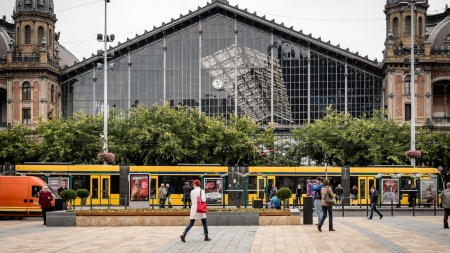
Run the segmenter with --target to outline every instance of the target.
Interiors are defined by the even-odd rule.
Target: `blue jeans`
[[[343,196],[336,195],[336,202],[335,206],[340,207],[340,206],[342,203]]]
[[[322,226],[324,222],[327,217],[327,211],[329,215],[329,230],[332,230],[333,228],[333,219],[332,210],[332,206],[322,206],[322,217],[319,223],[320,228]]]
[[[319,199],[315,199],[314,202],[314,206],[317,214],[318,220],[318,222],[320,222],[322,218],[322,213],[321,200]]]
[[[236,201],[236,206],[239,207],[240,207],[241,197],[242,196],[237,196]]]
[[[160,202],[159,207],[161,208],[165,208],[165,200],[167,199],[163,198],[160,198]]]
[[[201,219],[204,231],[204,235],[208,235],[207,221],[205,217],[204,219]],[[190,219],[190,222],[186,228],[185,227],[184,233],[186,233],[187,234],[190,229],[191,229],[195,222],[195,219]]]
[[[368,218],[372,218],[373,214],[373,210],[374,211],[379,215],[380,215],[380,217],[384,216],[377,210],[376,206],[377,202],[376,204],[375,202],[371,204],[371,206],[370,217]]]

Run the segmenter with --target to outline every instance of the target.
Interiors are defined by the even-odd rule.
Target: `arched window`
[[[422,21],[422,17],[419,17],[418,22],[418,36],[423,36],[423,28]]]
[[[29,82],[25,82],[22,86],[22,100],[31,100],[31,86]]]
[[[398,18],[394,18],[393,21],[393,33],[394,37],[398,37],[399,28],[398,25]]]
[[[411,76],[409,75],[405,77],[405,79],[404,86],[405,84],[404,90],[404,94],[406,95],[410,95],[411,93],[411,89],[410,85],[411,81]]]
[[[44,34],[44,30],[42,26],[39,26],[38,31],[38,44],[40,45],[43,39]]]
[[[406,37],[410,37],[411,35],[411,16],[407,16],[405,22],[406,20],[405,25],[405,30],[406,34],[405,35]]]
[[[54,103],[55,99],[54,98],[54,85],[51,85],[51,103]]]
[[[25,27],[25,44],[31,44],[31,35],[30,26],[28,25],[26,26]]]

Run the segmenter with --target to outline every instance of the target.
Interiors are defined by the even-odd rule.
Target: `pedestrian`
[[[238,208],[240,208],[240,203],[242,195],[242,187],[241,187],[239,182],[237,182],[235,186],[236,202],[237,209]]]
[[[189,208],[191,208],[191,204],[190,193],[192,190],[192,189],[189,184],[189,182],[185,182],[185,186],[183,186],[183,197],[184,195],[183,204],[185,209],[188,202],[189,202]]]
[[[335,188],[336,199],[336,203],[335,205],[339,208],[341,204],[344,205],[342,204],[343,196],[343,187],[342,189],[341,184],[337,184],[339,185]]]
[[[273,196],[270,203],[270,207],[273,208],[277,209],[281,209],[281,201],[276,195],[274,196]]]
[[[351,206],[354,205],[354,207],[356,207],[358,198],[357,195],[358,197],[358,190],[356,185],[354,185],[350,192]]]
[[[272,199],[272,197],[276,195],[277,189],[276,185],[274,184],[273,183],[270,195],[270,199]]]
[[[166,198],[168,202],[168,208],[172,208],[171,201],[170,195],[171,197],[170,185],[168,184],[166,184]]]
[[[318,220],[318,223],[315,225],[319,225],[320,222],[322,218],[321,196],[321,189],[323,188],[322,179],[321,177],[317,177],[316,180],[316,185],[313,185],[310,181],[309,184],[310,186],[312,191],[314,191],[314,207],[316,211]]]
[[[444,209],[444,228],[449,228],[448,219],[448,218],[450,214],[450,182],[446,184],[446,188],[447,187],[440,195],[441,200],[442,198],[442,206]]]
[[[296,203],[297,207],[300,207],[301,203],[302,193],[302,188],[300,184],[298,184],[298,186],[296,190]]]
[[[185,239],[186,235],[190,229],[191,229],[194,224],[196,219],[201,219],[202,225],[203,225],[204,235],[204,241],[208,241],[212,240],[208,237],[208,229],[207,225],[206,214],[204,213],[197,213],[197,198],[200,197],[200,201],[202,202],[206,202],[206,200],[205,191],[200,188],[200,181],[198,180],[194,180],[193,184],[195,188],[191,191],[190,196],[191,200],[193,200],[192,207],[190,211],[190,222],[185,229],[183,233],[180,237],[182,242],[186,242]]]
[[[411,207],[415,206],[415,204],[417,196],[417,189],[414,185],[413,183],[408,194],[408,197],[409,207]]]
[[[370,217],[367,219],[372,219],[373,213],[374,210],[378,215],[379,213],[380,218],[378,219],[382,219],[383,217],[383,215],[377,210],[376,206],[378,202],[378,198],[379,194],[377,190],[376,190],[374,186],[372,186],[371,189],[370,199],[371,201],[371,206]]]
[[[47,185],[42,186],[42,190],[39,194],[39,208],[43,209],[42,210],[44,221],[43,225],[46,225],[46,216],[47,212],[52,211],[53,211],[52,201],[53,199],[52,193],[49,190]]]
[[[331,186],[330,188],[330,183],[329,179],[325,179],[323,182],[323,186],[320,191],[321,197],[321,203],[320,203],[322,210],[322,217],[317,227],[318,231],[322,232],[321,228],[325,221],[327,216],[327,212],[328,212],[329,218],[329,231],[335,231],[333,228],[333,216],[332,211],[333,213],[332,207],[333,209],[333,203],[327,203],[326,200],[326,195],[329,195],[330,199],[334,199],[334,195]]]
[[[158,194],[160,202],[160,203],[159,207],[161,208],[165,208],[165,202],[167,193],[166,189],[164,185],[164,183],[162,183],[159,189],[157,190],[159,190]]]

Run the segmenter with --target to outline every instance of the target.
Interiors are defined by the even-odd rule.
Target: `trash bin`
[[[303,224],[313,224],[313,198],[311,197],[303,197]]]
[[[60,198],[55,198],[55,206],[54,210],[57,211],[66,210],[67,208],[66,209],[66,204],[64,200]]]
[[[256,208],[263,208],[263,200],[253,200],[253,204],[252,202],[253,206],[251,207]]]

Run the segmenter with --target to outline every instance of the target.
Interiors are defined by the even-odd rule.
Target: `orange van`
[[[0,216],[7,217],[31,217],[42,216],[42,212],[38,205],[39,197],[39,193],[41,190],[42,186],[47,184],[43,180],[37,177],[29,176],[0,176]],[[49,190],[55,199],[58,195],[54,190],[49,187]]]

